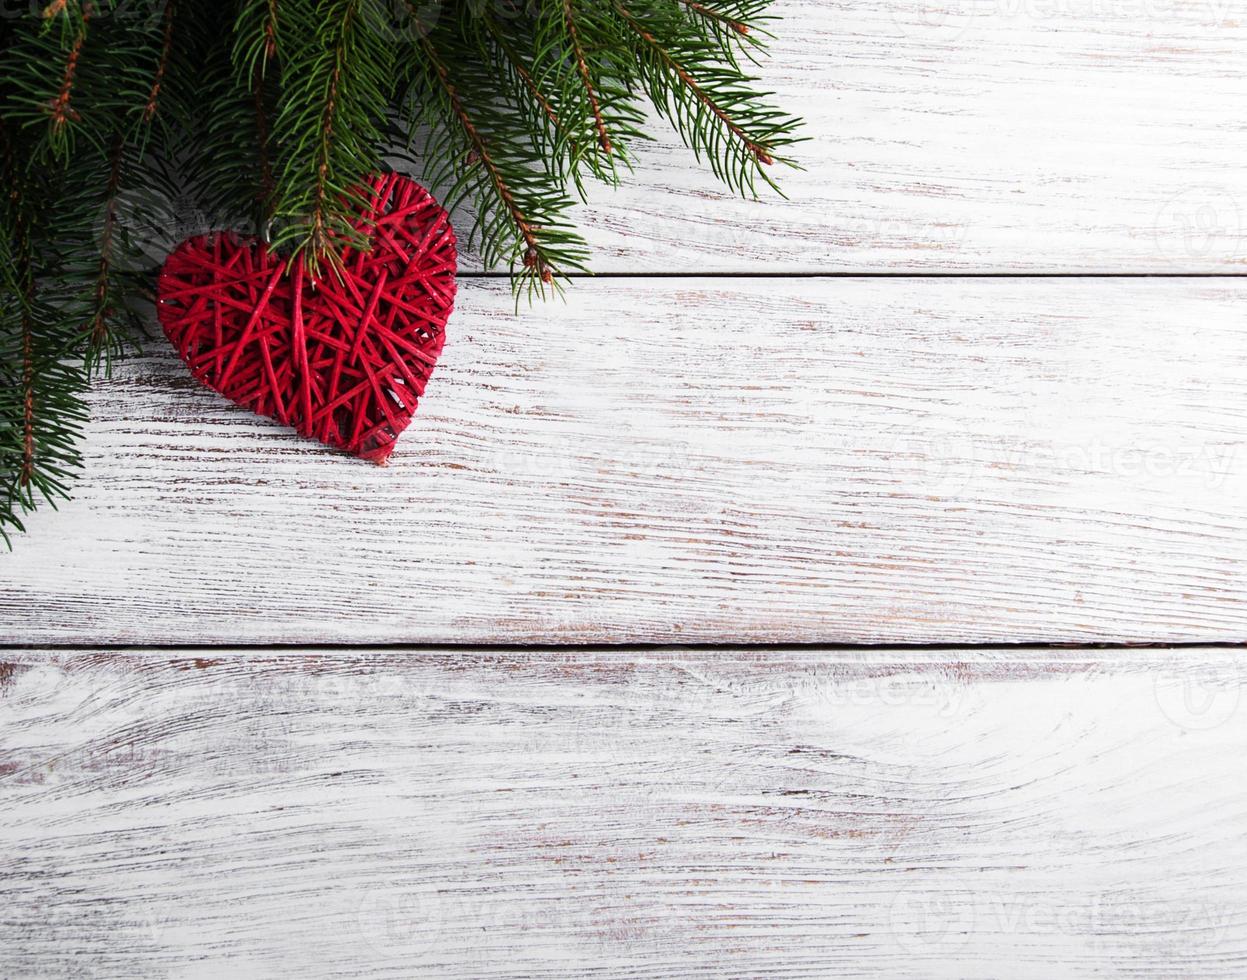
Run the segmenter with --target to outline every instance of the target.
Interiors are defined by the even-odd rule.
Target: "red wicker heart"
[[[370,252],[343,249],[343,274],[329,273],[316,283],[305,277],[302,261],[288,262],[258,241],[223,233],[188,238],[167,259],[158,280],[158,311],[163,330],[197,379],[234,402],[336,448],[383,465],[411,419],[441,350],[455,295],[456,243],[448,216],[422,186],[393,173],[373,179],[371,209],[356,225],[373,237]]]

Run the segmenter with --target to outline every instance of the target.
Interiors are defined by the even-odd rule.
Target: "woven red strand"
[[[356,225],[373,239],[370,252],[343,249],[341,275],[331,272],[315,284],[305,276],[302,260],[290,264],[259,241],[221,232],[185,240],[166,260],[158,284],[158,314],[165,333],[196,379],[238,404],[295,429],[300,434],[382,465],[411,419],[443,347],[447,320],[453,308],[457,257],[455,237],[446,212],[423,187],[400,175],[390,173],[371,180],[371,208]]]

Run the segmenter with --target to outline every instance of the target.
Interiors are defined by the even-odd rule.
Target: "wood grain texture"
[[[1247,638],[1247,284],[1238,280],[630,280],[585,283],[566,304],[515,313],[504,282],[467,281],[445,355],[414,424],[386,470],[330,454],[201,390],[156,342],[151,357],[128,364],[93,394],[87,475],[71,505],[41,514],[0,567],[0,640],[23,643],[812,641],[816,642],[1239,641]]]
[[[1240,977],[1247,973],[1246,704],[1242,651],[740,651],[387,651],[383,650],[0,652],[0,976],[865,977],[895,978]],[[1247,283],[1240,280],[641,278],[577,283],[568,304],[515,315],[505,283],[466,280],[449,347],[414,425],[385,471],[326,453],[196,387],[160,342],[93,392],[87,478],[62,514],[41,513],[0,566],[0,643],[732,642],[1247,641]],[[810,120],[802,172],[782,175],[789,202],[733,200],[669,137],[641,150],[632,182],[578,209],[601,272],[1241,272],[1247,228],[1246,1],[778,0],[777,55],[764,71],[780,102]]]
[[[740,201],[721,189],[661,119],[651,128],[658,141],[638,148],[636,172],[621,190],[596,189],[577,215],[594,249],[596,271],[992,271],[1155,272],[1242,271],[1247,243],[1247,132],[1240,108],[1247,100],[1247,0],[777,0],[774,54],[761,73],[783,107],[806,117],[808,142],[797,149],[804,172],[777,171],[789,200]]]
[[[1246,667],[1237,652],[1188,650],[1094,655],[938,650],[909,654],[657,652],[643,659],[602,653],[297,653],[10,654],[0,674],[0,975],[25,976],[889,977],[894,978],[1241,977],[1247,968],[1247,842],[1240,768],[1247,743]]]

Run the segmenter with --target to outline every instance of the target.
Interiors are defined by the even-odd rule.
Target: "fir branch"
[[[724,13],[713,10],[696,0],[681,0],[685,7],[690,11],[706,19],[721,25],[741,36],[746,37],[750,35],[750,28],[748,24],[740,20],[736,20]]]
[[[30,159],[60,168],[76,163],[80,143],[86,154],[106,152],[114,134],[142,123],[159,60],[159,37],[152,24],[128,18],[102,16],[99,4],[69,2],[50,24],[34,18],[16,20],[5,54],[7,71],[0,111],[31,145]]]
[[[87,34],[87,28],[91,10],[89,6],[83,10],[81,17],[81,28],[77,31],[64,60],[59,88],[55,97],[48,106],[49,123],[52,146],[63,154],[65,150],[65,130],[71,120],[75,122],[80,120],[80,115],[71,103],[74,83]]]
[[[698,157],[707,156],[714,173],[737,192],[754,195],[756,177],[779,190],[765,168],[776,162],[792,163],[778,154],[799,139],[793,134],[800,121],[772,110],[752,88],[753,79],[743,74],[733,62],[724,62],[721,48],[715,41],[687,30],[687,19],[673,0],[648,4],[644,21],[624,0],[613,0],[614,9],[635,36],[643,78],[657,109],[671,119]]]
[[[110,363],[112,354],[119,346],[109,318],[114,314],[112,269],[114,242],[118,220],[118,201],[121,183],[124,144],[121,137],[116,136],[110,154],[109,173],[99,235],[98,254],[91,315],[85,331],[85,359],[88,371]]]
[[[583,163],[595,177],[610,183],[618,183],[618,165],[631,166],[627,149],[631,142],[646,139],[641,129],[643,117],[635,103],[633,88],[636,72],[628,41],[608,5],[596,1],[586,4],[581,0],[541,0],[532,24],[534,72],[539,87],[552,93],[552,100],[572,139],[566,168],[574,178]]]
[[[266,0],[266,15],[263,24],[265,63],[275,60],[277,53],[277,34],[278,0]]]
[[[358,214],[368,206],[362,180],[381,168],[381,132],[394,84],[394,40],[374,0],[285,0],[283,34],[290,39],[288,58],[283,58],[279,108],[273,137],[282,154],[274,210],[277,227],[273,243],[304,259],[313,277],[320,275],[321,263],[338,263],[338,246],[368,247],[368,233],[356,229]]]
[[[271,131],[268,102],[270,87],[279,83],[273,70],[278,67],[278,0],[243,0],[235,25],[236,38],[232,56],[239,83],[250,88],[254,123],[254,140],[258,182],[254,195],[255,221],[266,236],[273,217],[277,184],[270,151]]]
[[[503,56],[507,65],[514,74],[527,94],[538,107],[556,134],[562,135],[566,133],[557,113],[549,99],[536,82],[529,67],[506,38],[492,17],[486,15],[483,19],[484,26],[491,39]],[[574,148],[575,142],[569,138],[570,145]]]
[[[455,117],[472,149],[472,155],[488,174],[492,186],[526,248],[523,260],[525,267],[534,269],[544,283],[552,282],[553,269],[541,256],[540,243],[532,224],[517,204],[514,193],[500,171],[450,78],[448,70],[426,38],[421,38],[421,45],[450,103]]]
[[[654,35],[642,26],[623,3],[617,1],[616,6],[627,23],[634,28],[637,34],[650,48],[663,65],[676,75],[698,101],[717,117],[760,163],[769,164],[774,162],[769,149],[751,138],[739,124],[703,89],[682,64],[673,57],[668,48],[658,42]]]
[[[39,14],[46,27],[56,20],[75,31],[81,30],[85,18],[97,12],[100,2],[110,8],[116,0],[50,0]],[[31,3],[32,10],[36,4]]]
[[[272,141],[271,118],[275,90],[280,84],[280,73],[265,59],[239,61],[242,34],[232,37],[228,34],[208,51],[201,88],[208,111],[205,119],[192,129],[179,169],[185,181],[188,194],[197,203],[212,227],[230,227],[245,221],[251,230],[262,235],[271,222],[277,177]],[[262,38],[264,29],[260,25],[255,32]]]
[[[21,374],[22,421],[21,459],[17,475],[17,488],[19,493],[27,493],[35,469],[35,407],[34,332],[32,309],[35,285],[31,269],[28,221],[23,202],[17,198],[14,233],[14,288],[20,298]],[[20,194],[14,186],[15,199]]]
[[[542,292],[569,272],[584,268],[585,246],[563,216],[571,203],[559,175],[551,171],[549,157],[533,141],[525,107],[515,101],[515,93],[498,92],[493,62],[481,50],[480,39],[461,29],[460,24],[450,24],[414,39],[417,73],[403,104],[417,109],[431,132],[425,148],[425,178],[433,186],[445,190],[450,208],[465,196],[477,205],[477,219],[468,239],[479,242],[487,265],[506,263],[513,270],[515,289]]]
[[[39,302],[33,285],[15,293],[7,283],[0,309],[0,540],[10,544],[9,530],[24,530],[21,514],[34,510],[41,499],[55,508],[57,498],[68,498],[70,480],[82,462],[77,447],[87,415],[82,397],[87,381],[81,365],[67,359],[59,344],[65,323]]]
[[[125,336],[119,328],[133,298],[151,289],[149,266],[188,232],[238,225],[245,217],[274,232],[272,244],[316,268],[334,262],[342,243],[366,247],[367,229],[357,229],[367,175],[379,169],[397,127],[408,147],[418,133],[425,180],[451,210],[466,200],[476,211],[465,244],[476,242],[486,266],[509,266],[516,290],[543,291],[586,265],[586,247],[568,218],[573,186],[583,198],[585,173],[615,184],[644,136],[641,102],[647,96],[727,184],[748,194],[794,142],[797,121],[774,110],[736,60],[760,52],[768,0],[507,0],[436,3],[424,0],[236,0],[167,4],[156,17],[106,16],[121,0],[40,0],[28,14],[0,19],[0,43],[7,69],[0,77],[0,132],[6,193],[0,197],[0,538],[20,526],[23,512],[66,494],[79,458],[76,443],[86,416],[81,396],[92,370],[109,359]],[[410,29],[396,35],[391,14]]]
[[[234,43],[232,49],[232,58],[241,83],[248,84],[257,76],[264,77],[269,65],[277,63],[279,54],[278,31],[278,0],[241,0],[237,17],[233,26]]]
[[[0,499],[0,537],[10,544],[5,524],[23,530],[16,512],[19,503],[24,503],[28,497],[35,459],[34,426],[34,375],[32,305],[34,282],[30,261],[29,220],[22,193],[15,148],[6,126],[0,120],[0,155],[3,159],[4,177],[9,189],[6,212],[6,233],[0,245],[3,261],[0,266],[4,273],[4,310],[10,317],[16,314],[20,344],[20,450],[16,466],[7,458],[3,474],[6,492]]]
[[[80,397],[87,381],[82,366],[66,356],[75,333],[71,320],[39,301],[34,232],[47,226],[37,224],[33,206],[41,200],[42,190],[29,193],[28,181],[36,180],[20,158],[10,128],[0,119],[0,155],[8,188],[0,213],[0,343],[0,539],[10,545],[10,530],[23,531],[22,514],[35,508],[39,498],[55,506],[55,498],[68,496],[68,480],[81,461],[75,446],[87,415]]]
[[[680,0],[692,23],[706,39],[716,43],[725,61],[734,67],[739,67],[738,56],[742,53],[755,65],[759,63],[759,56],[765,49],[765,39],[770,36],[761,26],[769,18],[765,12],[771,0]]]
[[[50,0],[39,14],[41,33],[50,34],[56,31],[57,45],[62,51],[68,49],[77,38],[86,33],[88,20],[99,12],[99,4],[110,6],[116,0]],[[32,1],[32,12],[35,5]]]
[[[163,36],[160,54],[154,78],[148,96],[143,115],[144,121],[150,123],[157,112],[162,83],[167,72],[173,47],[173,33],[175,0],[166,0],[163,15]]]
[[[331,233],[326,213],[328,193],[328,172],[332,147],[336,136],[334,129],[339,91],[343,67],[341,60],[342,47],[338,46],[336,60],[327,82],[323,109],[321,115],[321,134],[315,157],[315,188],[311,211],[307,218],[310,228],[308,235],[313,263],[311,270],[315,278],[315,261],[329,251]]]
[[[763,28],[763,24],[772,19],[766,14],[771,0],[680,0],[692,27],[706,40],[716,44],[723,59],[734,67],[739,67],[738,55],[742,53],[752,62],[758,63],[758,56],[765,50],[765,39],[770,36]]]
[[[590,139],[582,145],[581,139],[585,136],[574,123],[569,125],[554,100],[563,101],[563,93],[550,86],[550,74],[545,72],[540,82],[535,74],[540,69],[530,22],[517,17],[499,18],[490,9],[479,19],[484,35],[481,39],[481,47],[492,68],[510,88],[509,98],[530,120],[526,136],[541,156],[547,169],[556,174],[562,184],[573,182],[582,200],[586,196],[582,173],[582,164],[588,155],[591,170],[607,175],[607,171],[595,165],[597,152],[585,154],[584,147],[600,148]]]
[[[252,84],[256,143],[260,176],[258,189],[256,193],[256,207],[262,227],[267,228],[273,217],[274,197],[276,187],[269,150],[270,133],[267,107],[265,103],[266,85],[263,63],[257,63]]]
[[[612,153],[612,145],[603,120],[601,108],[586,61],[584,52],[577,29],[572,0],[562,0],[562,10],[570,41],[573,58],[583,82],[596,127],[599,145],[606,154]]]

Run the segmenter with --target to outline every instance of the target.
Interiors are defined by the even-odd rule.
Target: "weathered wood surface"
[[[0,974],[7,976],[730,976],[944,978],[1161,977],[1240,978],[1247,970],[1247,810],[1241,776],[1247,741],[1246,666],[1237,652],[1191,650],[1088,654],[931,650],[912,654],[659,652],[643,657],[605,653],[344,652],[79,654],[9,653],[0,674]]]
[[[1247,101],[1247,0],[777,0],[774,53],[761,72],[783,107],[806,118],[808,141],[796,151],[805,172],[777,170],[788,200],[740,201],[721,188],[661,119],[652,127],[658,142],[638,149],[636,174],[617,192],[602,188],[577,213],[595,250],[593,264],[597,271],[975,271],[1165,272],[1242,271],[1247,250],[1247,133],[1240,109]]]
[[[129,363],[94,393],[87,473],[75,502],[41,514],[0,565],[0,640],[73,643],[799,641],[839,642],[1236,641],[1247,639],[1247,285],[1239,280],[795,279],[625,279],[579,284],[566,304],[515,313],[506,284],[495,280],[466,281],[447,350],[413,426],[384,470],[328,453],[198,387],[171,355]]]
[[[87,478],[62,514],[41,513],[0,566],[0,643],[35,644],[749,641],[1050,642],[1247,641],[1247,281],[1182,279],[713,279],[720,272],[1242,272],[1247,223],[1247,1],[779,0],[776,56],[763,70],[782,104],[809,119],[802,172],[781,174],[790,201],[735,201],[669,136],[640,150],[632,182],[578,209],[601,272],[690,273],[703,278],[581,281],[568,302],[515,316],[502,282],[466,280],[449,347],[414,426],[386,471],[330,455],[199,390],[160,344],[94,391]],[[847,653],[718,648],[697,652],[390,652],[330,649],[0,653],[0,976],[324,976],[1242,977],[1247,971],[1247,851],[1242,784],[1247,666],[1238,650]]]

